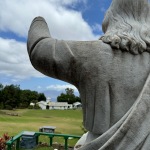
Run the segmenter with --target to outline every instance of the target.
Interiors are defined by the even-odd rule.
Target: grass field
[[[4,110],[0,110],[0,135],[1,135],[7,132],[10,136],[14,136],[23,131],[38,131],[41,126],[56,126],[55,133],[66,134],[81,135],[83,134],[82,125],[82,111],[80,110],[39,110],[21,109],[19,110],[8,111]],[[47,137],[41,137],[41,140],[44,141],[48,141]],[[63,142],[62,139],[56,139],[53,141],[59,142]],[[74,139],[71,143],[71,145],[75,143]],[[13,116],[13,114],[18,114],[18,116]]]

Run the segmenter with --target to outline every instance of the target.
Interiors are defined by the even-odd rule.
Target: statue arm
[[[78,75],[80,67],[79,63],[77,63],[77,60],[79,60],[79,56],[81,55],[80,50],[81,46],[78,46],[83,42],[68,41],[58,40],[51,38],[47,24],[43,18],[42,17],[38,17],[33,20],[33,21],[30,27],[30,29],[28,35],[28,39],[27,46],[30,59],[31,62],[35,69],[48,76],[62,80],[68,82],[72,84],[77,85],[78,81]]]

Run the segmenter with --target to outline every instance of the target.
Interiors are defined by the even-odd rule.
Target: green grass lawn
[[[33,131],[37,132],[41,126],[56,126],[55,133],[64,134],[81,135],[83,134],[82,125],[82,111],[80,110],[36,110],[24,109],[20,109],[18,110],[8,111],[4,110],[0,110],[0,135],[1,135],[7,132],[10,136],[14,136],[23,131]],[[64,143],[64,140],[61,138],[54,138],[54,142]],[[41,142],[47,142],[50,140],[46,137],[42,136],[40,138]],[[69,144],[72,145],[77,141],[74,140],[70,140]],[[14,116],[8,115],[9,113],[16,114],[18,114],[18,116]]]

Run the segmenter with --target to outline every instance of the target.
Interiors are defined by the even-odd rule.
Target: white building
[[[32,103],[31,101],[30,106],[35,106],[35,103]]]
[[[82,108],[82,104],[80,102],[77,102],[73,103],[73,108],[77,109],[78,108]]]
[[[37,103],[42,110],[45,110],[47,105],[47,102],[45,101],[41,101]]]
[[[61,110],[72,109],[72,105],[67,103],[68,102],[52,102],[48,101],[50,102],[46,101],[41,101],[37,103],[42,110],[48,109],[52,110],[53,109],[57,109]]]
[[[62,109],[60,110],[72,109],[72,105],[67,103],[68,102],[49,102],[49,109]]]

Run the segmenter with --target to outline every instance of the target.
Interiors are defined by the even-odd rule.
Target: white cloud
[[[81,40],[89,40],[93,39],[93,40],[97,38],[92,32],[91,28],[86,21],[82,18],[82,13],[74,10],[72,10],[65,6],[70,6],[74,5],[79,4],[79,3],[84,5],[86,2],[86,0],[38,0],[34,1],[28,0],[20,0],[22,1],[14,0],[4,0],[6,1],[0,0],[0,30],[3,31],[11,31],[21,36],[26,37],[31,22],[34,17],[39,16],[43,16],[46,20],[50,28],[51,34],[56,38],[62,39]]]
[[[86,4],[87,0],[52,0],[50,1],[56,5],[57,4],[61,5],[59,4],[64,5],[74,5],[78,3],[82,3]]]
[[[74,86],[69,84],[61,85],[55,84],[57,85],[50,85],[46,87],[48,90],[52,90],[61,91],[65,91],[66,88],[71,88],[75,91],[73,92],[78,92],[77,88]]]
[[[26,48],[26,44],[22,42],[17,42],[16,40],[10,39],[6,39],[0,38],[0,74],[4,75],[8,77],[11,77],[13,82],[15,82],[18,80],[20,80],[34,76],[35,77],[43,77],[43,75],[34,69],[31,64],[28,56]]]
[[[100,32],[102,32],[102,26],[101,25],[96,23],[96,25],[95,23],[92,27],[93,31]]]
[[[26,37],[29,29],[30,24],[34,17],[38,16],[42,16],[46,19],[50,29],[51,33],[54,38],[62,39],[79,40],[93,40],[99,38],[92,33],[93,30],[83,18],[82,13],[68,8],[68,6],[74,6],[79,4],[86,5],[86,0],[38,0],[34,1],[28,0],[20,0],[22,1],[14,0],[0,0],[0,32],[3,31],[9,32],[10,31],[22,37]],[[9,78],[10,77],[13,82],[17,82],[17,81],[32,77],[45,77],[33,68],[30,62],[27,52],[26,47],[26,43],[20,42],[14,39],[4,39],[0,37],[0,75],[3,75]]]

